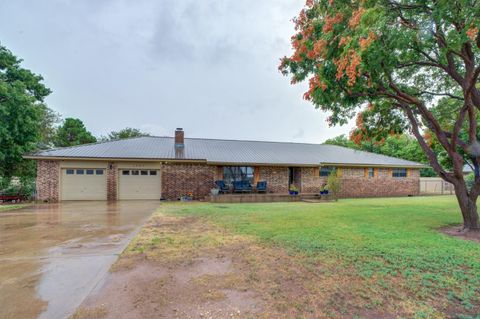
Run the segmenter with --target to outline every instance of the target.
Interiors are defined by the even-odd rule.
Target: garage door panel
[[[105,169],[93,168],[67,168],[62,170],[62,177],[61,196],[62,200],[107,200],[106,174]]]
[[[119,171],[119,199],[124,200],[140,200],[144,199],[159,200],[161,196],[161,182],[160,171],[155,169],[147,170],[137,170],[123,169]]]

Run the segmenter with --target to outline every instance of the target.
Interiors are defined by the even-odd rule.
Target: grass
[[[478,243],[450,237],[439,232],[438,228],[462,222],[455,198],[450,197],[428,197],[342,200],[336,203],[309,204],[303,203],[229,204],[222,205],[206,203],[187,205],[169,204],[163,205],[164,212],[170,215],[201,217],[225,230],[241,235],[253,236],[266,245],[285,249],[291,254],[297,254],[308,257],[302,259],[306,263],[322,265],[322,276],[345,275],[352,281],[352,290],[357,281],[360,289],[367,289],[366,295],[372,293],[377,296],[395,294],[408,296],[408,300],[403,301],[402,308],[410,308],[415,318],[427,318],[440,317],[447,310],[470,315],[479,309],[480,281],[480,247]],[[381,307],[382,300],[366,296],[371,307]],[[158,238],[152,245],[158,244]]]
[[[0,212],[10,211],[13,210],[22,208],[28,206],[29,204],[8,204],[3,205],[0,205]]]

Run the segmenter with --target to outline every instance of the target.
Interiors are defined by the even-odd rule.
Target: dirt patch
[[[439,229],[445,234],[458,238],[466,240],[474,241],[478,243],[480,243],[480,231],[474,232],[470,231],[468,232],[462,231],[463,226],[450,226]]]
[[[200,218],[156,215],[149,221],[112,268],[112,272],[103,285],[86,300],[80,309],[86,313],[90,310],[103,309],[102,318],[383,318],[414,317],[420,313],[427,314],[429,318],[444,318],[445,310],[425,299],[420,302],[412,294],[404,280],[398,276],[368,277],[361,276],[349,266],[327,258],[291,253],[280,247],[265,244],[251,237],[235,235]],[[77,319],[88,318],[77,315]],[[456,308],[450,312],[459,313]]]

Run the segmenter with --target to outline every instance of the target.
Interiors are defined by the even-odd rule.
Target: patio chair
[[[256,189],[258,193],[266,193],[267,189],[267,182],[265,181],[259,181],[258,183],[257,181]]]
[[[253,189],[249,181],[234,181],[233,184],[233,191],[236,193],[240,193],[251,192]]]
[[[249,181],[243,181],[243,191],[246,192],[251,192],[253,191],[253,187],[250,183]]]
[[[219,189],[219,193],[228,193],[230,189],[229,190],[229,186],[223,181],[225,180],[219,180],[215,181],[215,183],[216,187]]]

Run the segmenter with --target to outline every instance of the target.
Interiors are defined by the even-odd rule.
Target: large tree
[[[13,55],[9,50],[0,45],[0,176],[3,182],[7,184],[12,176],[22,176],[32,171],[31,166],[21,158],[23,154],[35,150],[41,141],[44,128],[41,126],[44,122],[45,114],[49,110],[43,102],[45,97],[49,95],[51,91],[42,83],[43,79],[40,75],[37,75],[28,70],[21,67],[22,60]]]
[[[74,118],[66,118],[61,126],[57,130],[54,140],[55,146],[59,147],[63,147],[74,146],[83,144],[96,142],[96,138],[87,130],[84,124],[80,119]]]
[[[480,72],[480,3],[476,0],[409,1],[405,0],[367,0],[354,2],[342,0],[309,0],[295,20],[296,34],[292,36],[293,55],[282,59],[280,69],[284,74],[291,74],[293,83],[309,79],[309,89],[303,97],[322,110],[330,112],[329,123],[342,124],[360,112],[366,113],[362,120],[368,123],[379,123],[371,133],[380,134],[398,133],[408,128],[419,142],[431,165],[438,175],[455,186],[455,191],[461,211],[465,230],[480,230],[476,201],[480,193],[480,175],[479,164],[480,146],[477,133],[477,114],[480,108],[480,90],[477,85]],[[453,125],[445,125],[432,110],[438,103],[440,96],[460,101],[460,106],[448,114]],[[424,135],[427,131],[434,137],[452,163],[451,172],[442,167],[436,152]],[[475,181],[470,189],[466,185],[462,171],[465,159],[463,154],[467,154],[468,162],[474,167]],[[462,128],[467,132],[466,137],[461,134]]]

